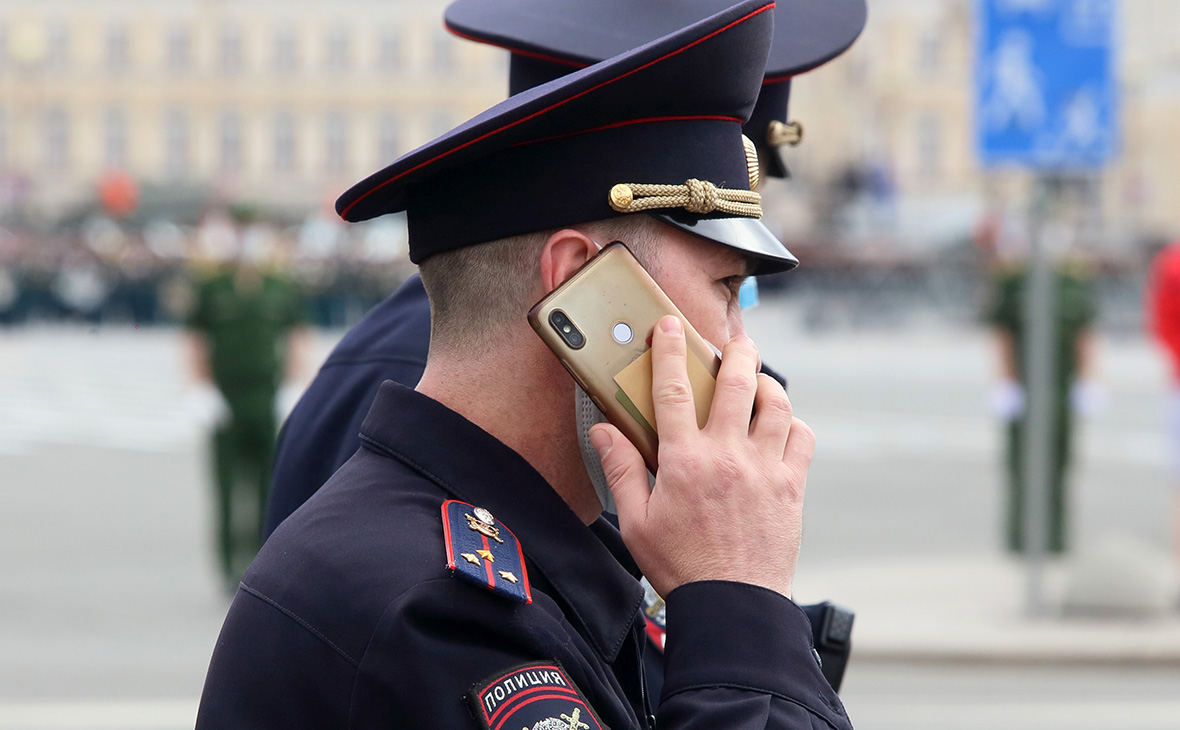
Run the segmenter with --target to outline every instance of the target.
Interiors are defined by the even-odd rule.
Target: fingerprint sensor
[[[626,322],[618,322],[612,326],[612,335],[614,340],[620,344],[627,344],[631,342],[633,338],[633,330]]]

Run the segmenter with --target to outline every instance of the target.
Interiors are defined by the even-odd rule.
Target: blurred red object
[[[137,183],[127,172],[119,170],[106,173],[99,182],[98,187],[99,199],[104,210],[115,218],[125,218],[135,211],[139,202],[139,188]]]
[[[1154,260],[1148,277],[1147,296],[1147,311],[1150,327],[1157,340],[1172,356],[1176,380],[1180,383],[1180,240],[1164,248]]]

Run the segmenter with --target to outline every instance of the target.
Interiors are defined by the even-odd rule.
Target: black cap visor
[[[702,217],[689,213],[665,212],[650,212],[657,219],[703,238],[734,248],[749,256],[752,264],[752,274],[759,275],[778,273],[795,268],[799,261],[760,220],[749,218],[736,218]]]

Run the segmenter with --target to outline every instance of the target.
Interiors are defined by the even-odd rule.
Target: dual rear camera
[[[554,329],[572,349],[579,349],[585,345],[585,337],[578,329],[564,312],[560,310],[553,310],[550,314],[548,319],[550,324]]]
[[[563,339],[571,349],[579,349],[585,345],[585,336],[562,310],[553,310],[550,314],[548,319],[551,326]],[[611,328],[611,338],[620,345],[628,345],[634,338],[634,332],[631,326],[623,321],[618,321]]]

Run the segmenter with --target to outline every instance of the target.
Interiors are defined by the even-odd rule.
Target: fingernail
[[[682,324],[679,318],[670,314],[662,319],[660,325],[662,330],[667,333],[678,334],[682,332]]]
[[[590,431],[589,437],[593,446],[601,458],[605,457],[610,451],[612,444],[612,438],[606,428],[595,428]]]

